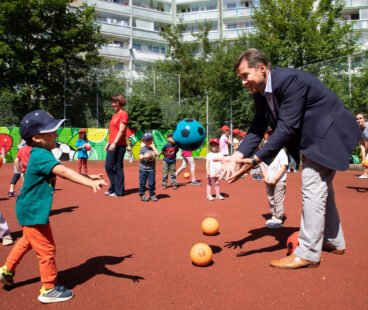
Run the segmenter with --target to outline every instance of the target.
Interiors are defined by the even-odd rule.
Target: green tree
[[[209,122],[218,128],[230,120],[230,104],[232,107],[233,128],[247,129],[249,126],[254,114],[254,104],[252,96],[242,85],[233,68],[235,59],[248,47],[247,41],[240,40],[236,42],[230,43],[225,41],[218,44],[214,49],[211,56],[207,62],[204,72],[206,79],[206,88],[209,94]]]
[[[180,74],[181,103],[180,108],[177,112],[175,122],[184,118],[194,118],[203,123],[206,118],[206,106],[205,101],[207,78],[204,73],[207,61],[211,54],[212,50],[212,45],[208,39],[208,35],[213,23],[206,22],[198,25],[199,33],[191,33],[196,39],[190,42],[184,41],[183,32],[186,26],[182,24],[178,24],[174,26],[165,28],[165,32],[161,34],[169,43],[169,51],[165,60],[155,62],[154,69],[156,71]]]
[[[93,8],[86,5],[73,9],[69,7],[72,0],[10,0],[0,2],[0,97],[6,97],[6,101],[11,103],[11,111],[5,111],[17,116],[19,122],[26,112],[39,108],[47,110],[56,117],[63,117],[64,89],[64,78],[75,81],[83,80],[90,71],[91,66],[99,65],[101,59],[98,55],[98,49],[104,41],[99,33],[99,28],[93,19],[95,15]],[[81,91],[78,87],[72,90],[75,94]]]
[[[127,112],[129,116],[129,128],[137,130],[142,130],[163,129],[162,112],[156,97],[146,96],[141,96],[134,94],[128,98],[131,98],[127,107]]]
[[[255,11],[253,19],[256,31],[248,36],[252,46],[260,49],[270,58],[271,62],[275,65],[292,67],[296,68],[321,61],[351,54],[356,49],[356,40],[357,36],[353,34],[350,24],[342,22],[341,11],[344,5],[344,1],[324,0],[317,1],[313,0],[263,0]]]

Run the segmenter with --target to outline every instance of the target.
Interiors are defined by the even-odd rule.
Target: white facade
[[[239,38],[244,32],[253,31],[253,23],[252,18],[254,7],[258,6],[261,0],[124,0],[83,0],[90,5],[94,5],[98,21],[101,25],[101,34],[110,42],[101,48],[100,53],[104,56],[115,60],[124,70],[145,70],[149,64],[156,60],[163,59],[168,47],[164,39],[159,35],[163,25],[170,25],[176,23],[181,23],[187,25],[184,35],[184,40],[195,40],[191,33],[198,33],[198,24],[210,21],[214,24],[209,34],[210,40],[233,40]],[[361,34],[359,40],[366,50],[368,46],[368,0],[345,0],[345,7],[342,15],[344,19],[353,24],[353,29]],[[76,6],[83,1],[77,0]]]

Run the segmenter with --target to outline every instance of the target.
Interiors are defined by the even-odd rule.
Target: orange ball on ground
[[[183,174],[184,178],[188,179],[190,177],[190,173],[188,172],[186,172]]]
[[[206,235],[213,235],[217,234],[219,227],[219,223],[216,219],[212,217],[207,217],[209,218],[204,219],[201,225],[201,227],[203,231]]]
[[[368,158],[364,158],[362,162],[362,165],[366,168],[368,168]]]
[[[209,264],[212,260],[213,253],[211,247],[204,243],[197,243],[191,248],[190,255],[192,261],[195,265],[200,266],[205,266]]]

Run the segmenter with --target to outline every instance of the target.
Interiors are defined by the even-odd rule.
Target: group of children
[[[38,256],[42,286],[38,300],[43,303],[51,303],[69,300],[74,296],[72,291],[57,284],[57,274],[55,260],[55,245],[49,220],[56,178],[58,176],[73,182],[90,188],[95,192],[103,186],[107,185],[100,175],[80,175],[82,165],[87,173],[86,146],[88,142],[84,129],[80,130],[76,146],[78,150],[78,172],[63,166],[56,160],[51,151],[56,146],[57,130],[65,120],[57,120],[43,110],[37,110],[27,114],[22,121],[20,127],[20,132],[28,147],[24,152],[26,155],[22,156],[23,152],[19,152],[19,159],[21,163],[17,168],[21,175],[27,170],[27,176],[24,180],[22,190],[16,201],[16,213],[19,224],[22,228],[23,234],[10,253],[5,263],[0,269],[0,281],[6,285],[13,285],[14,281],[15,270],[22,258],[32,248]],[[270,166],[261,163],[261,169],[267,185],[267,192],[272,214],[272,218],[266,223],[267,227],[273,228],[282,227],[283,206],[282,204],[285,194],[287,158],[285,153],[282,149]],[[147,131],[142,138],[144,144],[141,148],[139,155],[139,194],[142,201],[158,201],[155,192],[155,159],[160,153],[155,146],[152,134]],[[224,156],[220,150],[220,143],[218,139],[214,138],[209,141],[210,149],[206,157],[207,189],[207,200],[224,199],[220,193],[220,186],[219,171],[221,167],[221,160]],[[191,164],[192,154],[183,154],[185,164],[176,171],[176,155],[179,149],[173,138],[173,134],[169,133],[167,137],[168,143],[163,147],[161,152],[164,156],[162,187],[167,189],[168,175],[170,176],[173,189],[177,189],[178,185],[176,178],[185,167],[187,163]],[[191,184],[196,185],[201,184],[193,178]],[[215,189],[215,198],[211,195],[212,185]],[[147,181],[148,185],[149,196],[145,195]],[[194,178],[194,160],[192,174]],[[0,213],[0,228],[2,218]]]
[[[139,155],[139,195],[141,200],[146,202],[150,200],[155,202],[159,200],[155,194],[156,181],[155,172],[155,161],[157,156],[163,155],[163,175],[161,184],[163,189],[166,189],[168,185],[168,178],[170,177],[172,187],[175,191],[178,187],[177,176],[185,169],[188,163],[190,163],[192,180],[191,185],[200,185],[202,184],[195,179],[195,164],[192,156],[192,152],[186,151],[182,151],[183,163],[180,168],[176,171],[176,155],[179,151],[179,147],[174,140],[172,131],[167,134],[167,144],[164,145],[160,153],[155,146],[151,132],[146,132],[142,138],[143,144],[141,147]],[[145,196],[146,184],[148,187],[149,196]]]

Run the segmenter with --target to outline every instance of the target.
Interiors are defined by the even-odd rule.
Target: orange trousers
[[[29,250],[33,249],[38,257],[41,280],[44,288],[47,289],[53,288],[56,284],[57,274],[55,259],[56,248],[52,233],[51,226],[47,225],[22,226],[23,235],[13,248],[6,261],[5,265],[9,271],[15,271],[16,266],[18,265],[22,258]]]

